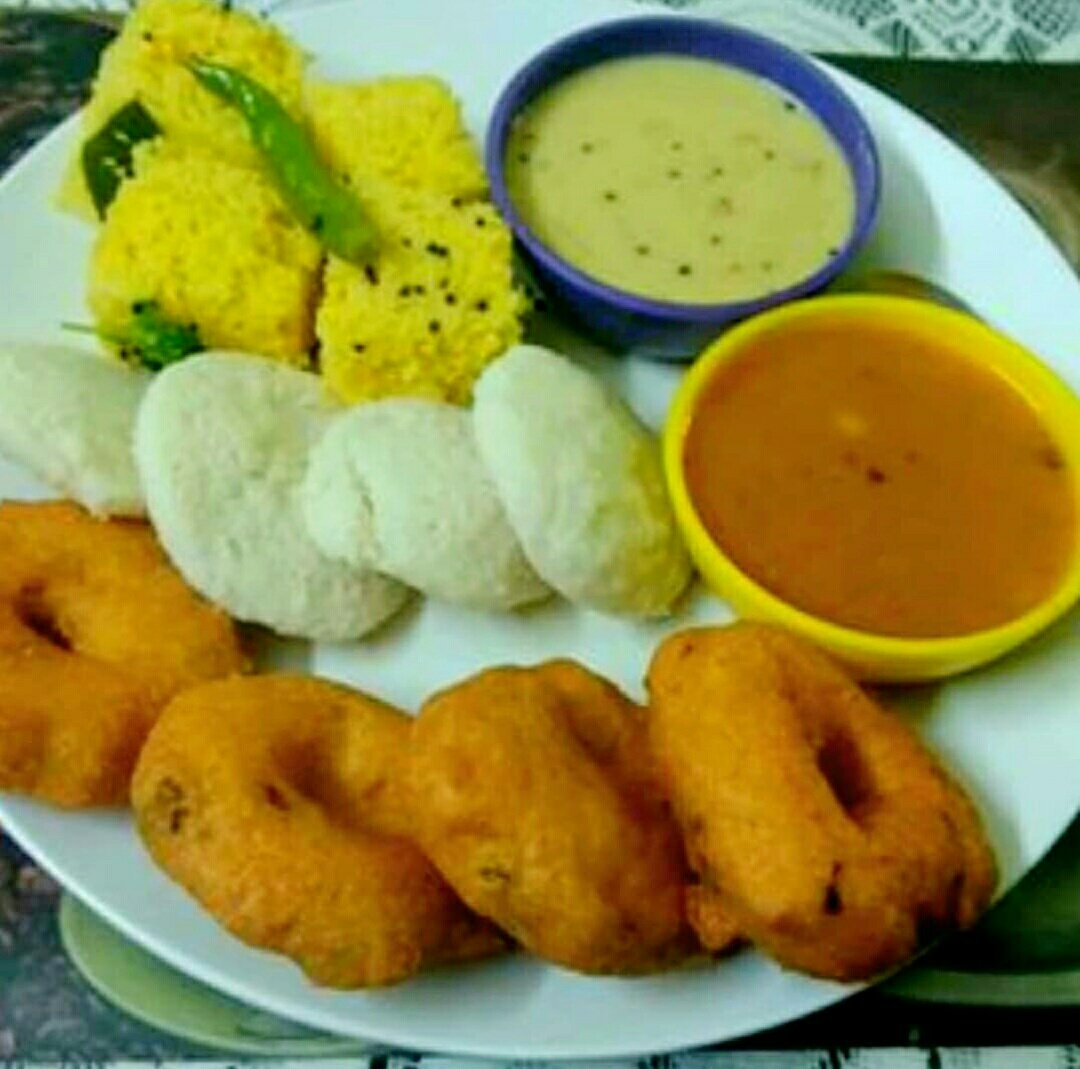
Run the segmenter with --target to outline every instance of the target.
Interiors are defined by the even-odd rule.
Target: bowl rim
[[[675,516],[705,581],[721,598],[734,597],[763,611],[764,618],[793,630],[857,664],[890,664],[898,670],[929,663],[957,667],[899,678],[916,679],[962,671],[1011,650],[1060,618],[1080,599],[1080,397],[1051,369],[1023,345],[974,316],[913,297],[875,294],[834,294],[790,303],[737,325],[714,342],[683,377],[668,409],[662,436],[663,466]],[[685,439],[703,391],[721,367],[739,357],[749,342],[800,321],[838,316],[872,315],[900,328],[915,325],[947,331],[966,357],[1002,375],[1036,407],[1043,426],[1066,455],[1078,509],[1078,527],[1069,561],[1054,589],[1032,607],[1005,623],[958,635],[911,637],[878,634],[837,623],[792,605],[740,570],[701,521],[686,481],[683,460]]]
[[[874,135],[863,113],[820,62],[767,36],[709,16],[687,14],[634,16],[607,20],[567,34],[537,52],[511,76],[499,92],[490,113],[485,135],[484,160],[492,198],[497,208],[529,255],[545,269],[594,301],[634,314],[654,319],[703,324],[742,319],[821,290],[844,270],[873,233],[880,213],[882,178],[881,154]],[[760,297],[712,303],[670,301],[643,296],[600,281],[551,249],[522,218],[509,194],[504,167],[505,143],[514,120],[529,103],[556,81],[544,81],[539,89],[526,96],[530,84],[549,67],[567,61],[578,51],[613,35],[681,31],[692,24],[703,33],[728,42],[743,42],[773,53],[778,59],[813,82],[824,96],[832,99],[848,116],[856,133],[857,152],[866,164],[865,190],[861,192],[854,165],[827,121],[800,96],[800,103],[817,118],[841,151],[855,189],[855,209],[852,224],[837,253],[806,278]],[[570,74],[607,61],[603,59],[574,67]],[[743,69],[738,63],[712,57],[712,61]],[[690,54],[657,47],[656,54]],[[629,51],[625,56],[650,54],[648,49]],[[766,82],[770,79],[751,71]]]

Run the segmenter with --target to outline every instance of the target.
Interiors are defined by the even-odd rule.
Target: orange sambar
[[[789,604],[834,623],[877,634],[913,638],[962,635],[1010,622],[1045,599],[1062,579],[1073,550],[1077,527],[1076,494],[1061,454],[1032,407],[1007,380],[958,351],[885,325],[861,325],[857,332],[809,322],[760,339],[718,370],[699,398],[683,450],[687,487],[700,519],[718,545],[745,574]]]

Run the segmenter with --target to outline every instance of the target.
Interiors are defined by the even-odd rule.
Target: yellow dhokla
[[[527,300],[513,283],[511,234],[490,203],[458,203],[441,194],[407,189],[389,182],[366,181],[358,191],[380,234],[380,248],[374,263],[364,270],[331,257],[326,267],[317,319],[321,367],[329,386],[347,402],[396,395],[433,397],[467,404],[475,381],[486,365],[519,339]]]
[[[166,146],[139,153],[135,176],[123,183],[98,235],[91,258],[88,301],[103,335],[123,335],[137,302],[156,301],[164,314],[174,321],[194,324],[205,347],[241,349],[299,365],[307,364],[314,339],[313,324],[321,258],[319,244],[286,212],[276,191],[259,172],[205,156],[177,153]]]
[[[361,83],[336,83],[312,80],[305,86],[305,107],[309,127],[321,157],[342,177],[354,184],[370,178],[384,179],[409,188],[425,189],[468,200],[482,196],[487,188],[485,172],[475,146],[463,124],[460,108],[448,86],[435,77],[387,77]]]
[[[80,135],[56,201],[60,207],[90,219],[96,218],[81,170],[81,146],[124,105],[138,99],[172,144],[231,163],[258,166],[258,156],[241,115],[200,87],[184,63],[194,56],[238,68],[264,85],[294,114],[300,115],[305,55],[274,27],[248,13],[228,10],[209,0],[141,0],[124,22],[122,31],[103,53],[90,99],[83,112]]]

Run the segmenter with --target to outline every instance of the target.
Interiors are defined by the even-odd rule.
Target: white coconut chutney
[[[848,238],[855,209],[854,181],[840,148],[816,116],[768,81],[718,62],[676,55],[659,54],[606,61],[572,75],[543,92],[516,120],[507,145],[506,170],[509,195],[526,223],[549,248],[584,272],[612,286],[649,298],[688,303],[713,303],[758,297],[801,281],[823,266]]]

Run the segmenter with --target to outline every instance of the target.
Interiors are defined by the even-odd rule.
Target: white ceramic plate
[[[722,1041],[781,1023],[843,998],[854,989],[790,974],[749,951],[721,965],[644,979],[610,980],[580,977],[521,957],[437,971],[392,990],[369,994],[317,990],[286,960],[248,949],[227,935],[150,864],[123,813],[62,813],[9,797],[0,802],[0,822],[56,877],[124,933],[184,972],[254,1006],[325,1030],[409,1048],[501,1057],[550,1058],[631,1056]],[[991,321],[1030,345],[1075,386],[1080,386],[1080,287],[1067,264],[1013,200],[979,167],[922,121],[871,88],[837,74],[869,118],[880,141],[886,175],[880,231],[862,262],[922,273],[957,292]],[[984,810],[1001,865],[1004,887],[1010,886],[1046,852],[1080,804],[1080,619],[1074,616],[1040,641],[988,671],[904,698],[919,729],[970,787]],[[447,78],[464,100],[468,121],[478,133],[500,86],[521,62],[556,36],[600,19],[641,12],[637,5],[607,0],[354,0],[317,7],[282,20],[329,75],[365,76],[388,72],[433,72]],[[575,656],[640,695],[643,670],[664,628],[629,624],[555,606],[518,618],[474,616],[429,603],[363,647],[316,648],[278,645],[268,657],[356,683],[409,708],[432,689],[494,662],[530,662],[553,655]],[[0,186],[0,322],[3,334],[57,338],[59,321],[86,318],[81,295],[90,234],[81,224],[52,212],[48,204],[73,132],[69,125],[45,141]],[[678,375],[675,368],[592,356],[646,418],[658,424]],[[674,626],[728,616],[723,606],[699,594]],[[0,467],[0,494],[29,497],[40,490],[12,467]]]

